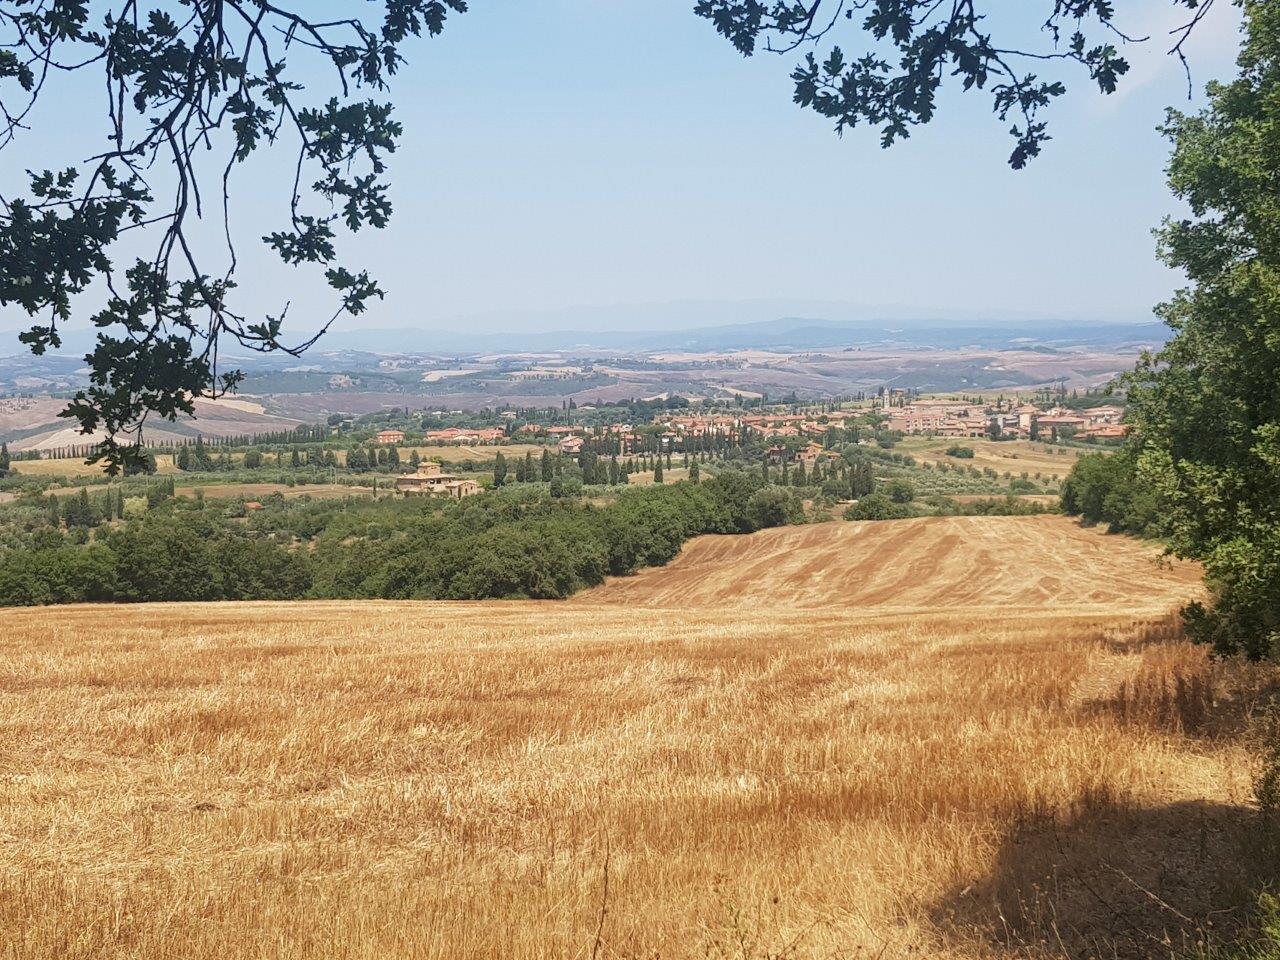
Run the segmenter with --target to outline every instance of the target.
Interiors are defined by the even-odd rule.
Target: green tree
[[[766,487],[754,492],[747,501],[746,511],[749,522],[753,529],[760,529],[801,522],[804,517],[802,502],[797,494],[791,490],[780,487]]]
[[[875,484],[874,471],[870,461],[865,458],[860,458],[854,462],[848,472],[850,499],[857,500],[873,492]]]
[[[553,468],[552,459],[549,451],[545,449],[542,452],[540,465],[542,482],[549,483],[553,477]]]
[[[67,527],[90,527],[95,525],[98,520],[97,513],[93,508],[86,488],[82,487],[76,495],[65,497],[63,501],[62,515]]]
[[[1246,36],[1236,81],[1208,86],[1209,107],[1194,116],[1171,111],[1165,129],[1174,144],[1168,179],[1176,195],[1190,206],[1191,217],[1166,221],[1160,233],[1162,258],[1170,267],[1184,271],[1190,283],[1159,309],[1174,335],[1160,351],[1145,358],[1129,380],[1129,420],[1132,425],[1138,482],[1156,490],[1169,544],[1176,554],[1203,562],[1213,604],[1193,604],[1185,611],[1191,635],[1226,653],[1242,652],[1255,659],[1280,654],[1280,4],[1245,0]]]
[[[886,492],[891,501],[898,504],[907,504],[914,500],[916,494],[914,485],[910,481],[903,479],[895,479],[888,484]]]
[[[495,487],[500,487],[505,484],[508,472],[506,459],[500,450],[495,456],[493,472],[493,481]]]
[[[884,494],[878,493],[872,493],[863,497],[845,511],[844,520],[878,520],[901,519],[910,516],[910,507],[905,504],[897,503]]]
[[[656,460],[653,475],[653,479],[656,484],[660,484],[664,482],[662,458],[659,456]]]

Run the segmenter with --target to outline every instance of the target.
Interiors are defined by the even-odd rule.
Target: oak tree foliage
[[[343,15],[317,18],[316,4],[265,0],[10,0],[0,3],[0,150],[12,146],[36,116],[49,123],[48,109],[35,113],[42,96],[55,96],[61,74],[96,70],[106,91],[106,128],[100,151],[88,159],[60,157],[46,169],[29,171],[22,189],[6,183],[0,201],[0,306],[18,306],[35,320],[22,339],[37,355],[62,345],[60,327],[71,317],[73,300],[88,294],[98,342],[87,358],[91,380],[63,412],[85,431],[106,431],[99,455],[113,472],[139,459],[145,418],[193,412],[193,397],[222,395],[242,381],[239,371],[219,369],[218,350],[230,340],[252,351],[302,353],[316,338],[297,343],[284,339],[285,304],[276,315],[249,316],[234,305],[236,252],[227,218],[236,173],[257,149],[270,148],[293,151],[287,219],[262,241],[287,264],[316,268],[335,293],[336,313],[359,314],[383,292],[369,272],[342,263],[335,245],[340,232],[384,227],[391,214],[385,165],[402,131],[385,94],[403,60],[401,46],[412,37],[440,34],[450,14],[465,12],[465,0],[399,0],[331,5]],[[146,236],[146,253],[122,264],[112,248],[132,231]],[[226,253],[213,264],[201,236],[221,214]]]
[[[1159,232],[1163,260],[1186,274],[1189,284],[1159,309],[1173,334],[1162,350],[1145,358],[1129,380],[1135,484],[1155,496],[1165,535],[1175,553],[1202,561],[1214,601],[1211,607],[1194,603],[1187,611],[1190,633],[1224,653],[1243,653],[1254,658],[1280,655],[1280,7],[1271,0],[1246,0],[1246,31],[1237,80],[1209,86],[1209,107],[1195,114],[1171,112],[1165,128],[1174,145],[1168,174],[1171,188],[1190,208],[1190,216],[1168,219]]]
[[[989,93],[997,120],[1012,123],[1009,132],[1015,142],[1009,161],[1016,170],[1024,167],[1050,138],[1040,112],[1067,91],[1060,68],[1080,70],[1102,93],[1112,93],[1130,66],[1117,45],[1148,38],[1127,35],[1114,0],[1025,0],[1016,6],[1040,21],[1040,42],[1027,45],[1013,22],[1019,13],[991,0],[696,0],[696,13],[711,20],[718,32],[747,57],[760,50],[778,53],[805,52],[791,75],[796,103],[832,120],[838,132],[863,124],[879,127],[882,144],[887,147],[934,117],[940,92],[949,83]],[[1217,0],[1169,0],[1188,11],[1184,23],[1169,36],[1169,52],[1188,64],[1183,51],[1188,38]]]

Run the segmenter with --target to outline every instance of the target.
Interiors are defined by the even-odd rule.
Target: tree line
[[[699,484],[688,482],[623,491],[607,506],[553,497],[543,488],[517,487],[447,505],[423,500],[269,501],[264,509],[244,518],[211,501],[175,499],[160,483],[146,511],[117,508],[108,490],[99,504],[85,491],[66,498],[42,498],[55,504],[66,531],[45,524],[19,549],[6,550],[0,560],[0,605],[27,605],[77,602],[198,601],[243,599],[356,598],[431,599],[562,598],[611,576],[670,561],[688,538],[705,533],[743,533],[803,519],[802,501],[794,491],[765,484],[757,475],[730,469]],[[84,531],[123,513],[123,521],[100,527],[91,539]]]

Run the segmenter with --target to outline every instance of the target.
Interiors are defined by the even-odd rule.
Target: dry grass
[[[278,492],[287,499],[307,496],[317,499],[342,499],[348,497],[367,497],[372,495],[373,487],[329,483],[288,485],[281,483],[227,483],[180,485],[175,486],[175,496],[193,498],[200,492],[206,499],[263,499]],[[45,493],[56,496],[74,496],[80,493],[82,486],[49,488]],[[389,494],[393,487],[393,480],[379,477],[379,495]],[[100,493],[109,488],[101,485],[87,485],[90,494]],[[9,501],[17,499],[17,495],[9,494]]]
[[[1247,820],[1248,760],[1234,739],[1218,736],[1234,681],[1170,634],[1170,587],[1087,611],[957,603],[910,615],[880,607],[799,610],[784,606],[643,609],[598,603],[342,603],[174,605],[5,611],[0,617],[0,956],[11,958],[579,958],[1014,956],[1084,950],[1103,939],[1124,955],[1152,956],[1154,943],[1239,902],[1246,871],[1235,844]]]
[[[671,483],[687,479],[689,471],[682,466],[674,465],[670,469],[664,468],[664,483]],[[628,478],[631,485],[644,486],[654,485],[654,471],[637,471],[630,474]],[[712,471],[703,469],[703,477],[712,475]],[[674,464],[680,464],[683,460],[676,460]]]
[[[1048,443],[1022,440],[993,441],[984,439],[907,437],[900,442],[895,451],[913,456],[917,461],[940,463],[961,467],[992,468],[1002,474],[1009,471],[1015,478],[1025,471],[1033,476],[1039,472],[1045,480],[1060,480],[1065,478],[1080,455],[1085,452],[1079,448],[1058,446]],[[975,456],[971,459],[960,459],[947,456],[945,450],[955,445],[973,448]],[[1106,447],[1099,447],[1097,452],[1110,452]]]
[[[104,475],[106,471],[103,464],[90,464],[79,458],[61,458],[57,459],[23,460],[12,460],[11,467],[17,473],[32,476],[78,477]],[[167,454],[155,455],[158,474],[165,475],[177,472],[172,456]]]
[[[306,496],[318,499],[330,499],[373,495],[372,486],[356,486],[341,484],[300,484],[292,486],[279,483],[230,483],[226,484],[202,484],[190,486],[176,486],[176,496],[195,497],[198,490],[207,499],[223,499],[232,498],[261,499],[278,492],[288,499]],[[380,492],[392,490],[393,480],[380,478]]]

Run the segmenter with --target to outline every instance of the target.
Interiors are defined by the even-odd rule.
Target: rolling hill
[[[695,539],[668,566],[649,568],[578,595],[570,602],[711,608],[730,606],[777,606],[869,610],[992,608],[1031,608],[1044,611],[1097,608],[1128,609],[1169,607],[1198,593],[1199,570],[1192,564],[1157,564],[1158,550],[1133,539],[1105,535],[1061,516],[1025,517],[942,517],[889,522],[833,523],[775,528],[747,536],[706,536]]]

